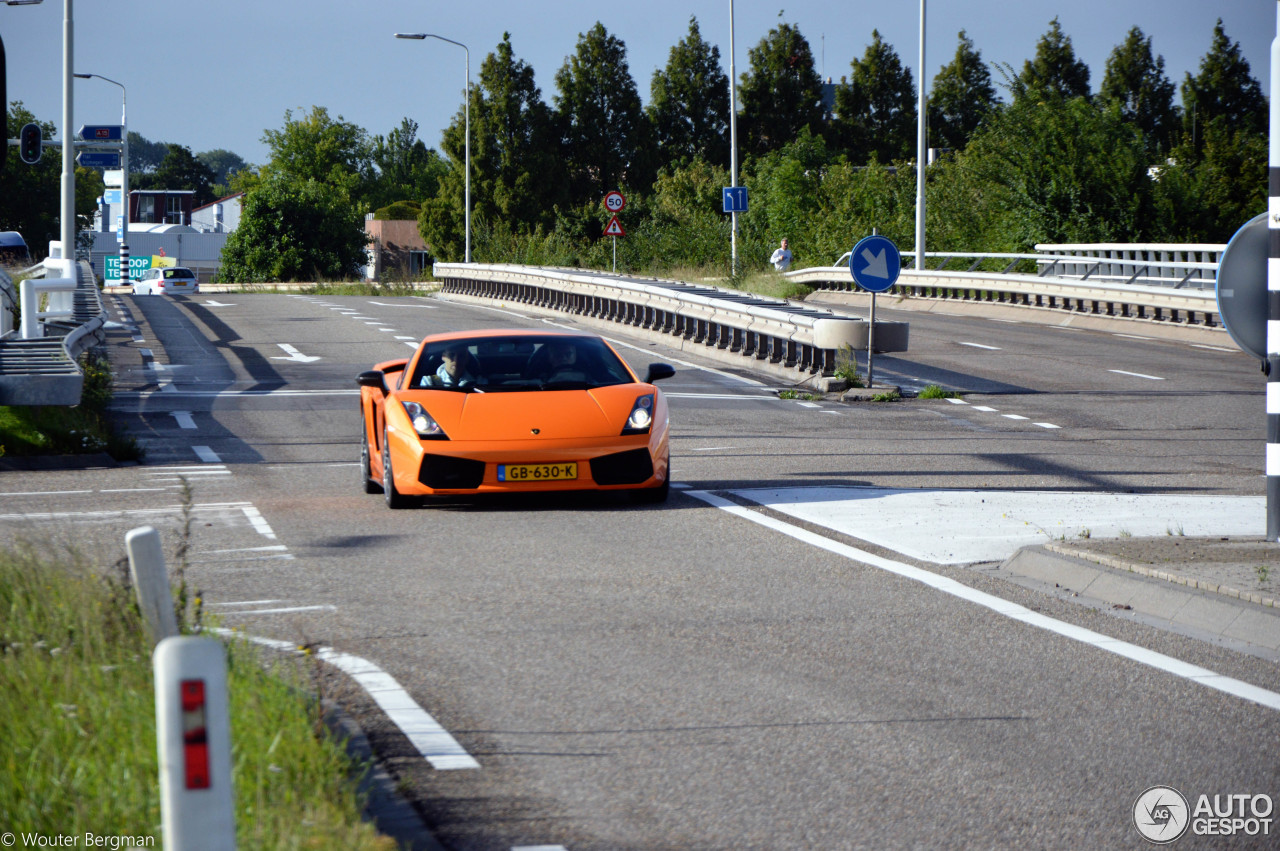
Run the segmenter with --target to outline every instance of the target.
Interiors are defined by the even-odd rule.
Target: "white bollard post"
[[[166,851],[234,851],[236,845],[228,696],[225,648],[217,639],[181,635],[160,641],[153,656],[163,844]]]
[[[134,529],[127,533],[125,539],[131,574],[140,606],[153,646],[165,639],[179,634],[173,599],[161,546],[160,534],[150,525]]]

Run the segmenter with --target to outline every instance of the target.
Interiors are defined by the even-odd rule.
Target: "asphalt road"
[[[1145,844],[1133,823],[1134,800],[1150,786],[1169,784],[1187,795],[1280,794],[1280,710],[1209,687],[1177,666],[1151,665],[1151,652],[1275,694],[1280,676],[1273,664],[1007,584],[976,570],[927,564],[749,503],[742,490],[807,486],[1256,495],[1264,493],[1265,395],[1257,365],[1240,352],[1037,325],[883,311],[911,323],[911,351],[875,359],[877,379],[963,390],[963,404],[940,400],[848,404],[777,399],[777,382],[614,333],[632,366],[671,361],[674,489],[669,504],[648,507],[600,496],[490,500],[395,512],[359,490],[356,374],[376,362],[408,355],[415,340],[437,329],[538,325],[542,318],[430,299],[221,294],[186,298],[111,298],[118,414],[148,449],[145,465],[112,469],[6,474],[0,482],[0,523],[14,535],[76,548],[103,566],[120,557],[124,530],[150,523],[176,547],[186,481],[193,548],[188,576],[225,624],[268,639],[328,646],[370,661],[395,678],[479,765],[454,771],[432,768],[405,734],[344,676],[328,676],[324,687],[351,708],[440,841],[450,849],[681,849],[923,847],[1135,847]],[[1183,837],[1179,848],[1274,844],[1271,839]],[[950,581],[959,591],[943,591],[879,560]],[[1072,630],[1099,633],[1123,652],[1079,641]],[[1019,606],[1061,629],[1010,613]]]

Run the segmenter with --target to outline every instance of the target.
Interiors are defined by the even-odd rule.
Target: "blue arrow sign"
[[[76,158],[77,164],[83,167],[96,168],[119,168],[121,158],[119,152],[105,151],[81,151]]]
[[[875,293],[887,291],[896,281],[901,271],[901,255],[896,245],[886,237],[876,235],[865,237],[857,243],[850,254],[849,267],[854,281],[864,290]]]
[[[748,210],[748,191],[746,187],[736,186],[734,187],[723,187],[723,213],[746,213]]]
[[[79,138],[88,141],[103,141],[114,140],[118,141],[122,139],[122,125],[83,125],[79,131]]]

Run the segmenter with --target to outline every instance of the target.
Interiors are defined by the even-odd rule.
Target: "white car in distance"
[[[193,294],[199,293],[199,284],[195,273],[189,268],[177,266],[147,269],[141,278],[133,282],[132,291],[134,295],[160,295]]]

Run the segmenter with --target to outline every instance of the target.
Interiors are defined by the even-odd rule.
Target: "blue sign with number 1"
[[[745,186],[723,187],[723,213],[744,213],[748,211],[748,191]]]

